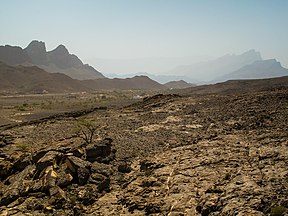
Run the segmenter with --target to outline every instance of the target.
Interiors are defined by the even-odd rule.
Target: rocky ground
[[[186,215],[287,215],[288,198],[288,88],[237,94],[200,95],[196,96],[158,95],[143,99],[143,101],[123,108],[98,109],[81,117],[69,116],[58,117],[2,129],[0,137],[0,215],[167,215],[171,216]]]

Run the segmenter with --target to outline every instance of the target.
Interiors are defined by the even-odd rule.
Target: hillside
[[[0,61],[10,65],[34,65],[43,69],[48,72],[55,73],[63,73],[72,78],[82,80],[86,79],[90,79],[105,78],[102,74],[89,65],[85,64],[74,54],[70,54],[66,47],[62,45],[60,45],[55,49],[51,51],[47,52],[46,47],[44,42],[34,40],[24,49],[7,45],[5,46],[0,46]]]
[[[52,93],[65,92],[69,92],[86,91],[90,89],[80,83],[80,81],[72,79],[66,75],[58,73],[49,73],[40,68],[34,66],[30,67],[22,66],[10,66],[0,62],[0,91],[10,93],[8,92],[29,93],[40,93],[47,92]]]
[[[256,91],[260,91],[285,87],[288,87],[288,75],[283,77],[272,78],[266,79],[244,80],[232,80],[221,83],[192,87],[184,89],[179,90],[175,90],[172,92],[177,93],[183,95],[193,95],[216,94],[225,94],[246,93]]]
[[[117,78],[112,79],[104,78],[105,79],[87,80],[83,81],[84,85],[90,88],[97,89],[107,90],[111,89],[130,90],[141,90],[139,89],[146,90],[158,90],[165,89],[167,88],[163,85],[145,76],[136,76],[132,78],[121,79]]]

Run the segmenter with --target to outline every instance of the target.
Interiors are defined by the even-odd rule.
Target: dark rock
[[[35,166],[29,165],[31,166],[28,166],[21,172],[8,179],[8,182],[11,184],[4,189],[3,194],[0,201],[0,206],[5,205],[7,205],[16,200],[21,196],[27,195],[29,190],[29,186],[31,182],[26,180],[31,179],[31,173],[34,173],[35,169]]]
[[[4,180],[11,172],[13,165],[12,163],[6,160],[2,161],[0,163],[0,180]]]
[[[106,190],[104,191],[109,191],[110,183],[110,178],[98,173],[92,173],[89,179],[89,183],[96,184],[97,186],[98,191],[101,191],[99,192]]]
[[[109,176],[113,173],[112,172],[111,165],[95,162],[93,164],[92,162],[91,171],[93,173],[98,173],[108,177]]]
[[[70,171],[67,168],[67,167],[66,163],[65,163],[60,166],[60,170],[56,173],[58,173],[57,183],[56,184],[61,187],[65,187],[72,183],[73,179],[73,176],[72,176]]]
[[[88,161],[92,162],[96,161],[104,163],[108,163],[115,158],[115,149],[112,149],[112,139],[110,138],[105,138],[105,139],[95,143],[91,144],[86,147],[86,157]]]
[[[40,199],[35,197],[34,199],[29,200],[26,204],[26,206],[27,210],[32,211],[43,210],[45,206],[44,205],[43,200]]]
[[[30,155],[24,155],[16,161],[13,166],[13,170],[16,171],[20,171],[24,170],[27,166],[31,164],[31,160],[29,156]]]
[[[88,169],[84,167],[79,167],[77,171],[77,174],[79,185],[85,185],[87,182],[89,178],[90,174],[90,173],[89,169]]]
[[[140,162],[140,169],[141,173],[143,170],[144,172],[147,171],[157,169],[162,167],[165,165],[156,163],[146,160],[144,160]]]
[[[81,148],[77,148],[79,149],[74,149],[71,153],[75,156],[81,158],[85,153],[83,149]]]
[[[65,161],[68,170],[72,173],[74,178],[77,179],[79,184],[82,185],[86,184],[90,174],[91,163],[83,160],[74,156],[68,156]]]
[[[129,164],[125,163],[121,163],[118,167],[118,171],[122,173],[130,173],[132,170],[131,166]]]
[[[32,160],[34,164],[35,163],[46,154],[49,150],[41,150],[43,151],[38,151],[37,153],[32,156]]]

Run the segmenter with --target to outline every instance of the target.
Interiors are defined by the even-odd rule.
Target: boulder
[[[41,173],[40,177],[42,188],[44,191],[56,186],[57,176],[58,176],[56,171],[55,171],[53,166],[49,166]]]
[[[131,166],[127,163],[122,163],[118,165],[118,171],[122,173],[130,173],[132,170]]]
[[[79,181],[77,182],[81,185],[87,184],[86,183],[90,174],[91,163],[83,160],[74,156],[68,156],[65,161],[68,171],[69,169],[75,179]]]
[[[71,173],[68,169],[66,163],[62,164],[61,163],[60,170],[56,173],[58,173],[58,178],[56,184],[57,186],[61,187],[65,187],[72,183],[73,179],[73,177]]]
[[[86,159],[91,162],[98,161],[96,162],[104,163],[108,163],[115,158],[115,154],[116,150],[112,148],[112,139],[110,138],[106,138],[103,140],[99,141],[95,143],[89,144],[86,148]]]
[[[55,151],[48,151],[43,157],[37,161],[36,166],[38,172],[40,172],[44,169],[49,166],[54,166],[58,163],[62,156],[62,153]]]
[[[21,196],[27,195],[30,188],[31,182],[31,176],[35,171],[35,166],[31,165],[29,165],[21,172],[11,177],[7,180],[7,184],[10,183],[3,191],[3,194],[0,201],[0,206],[5,205],[7,205],[16,200]]]

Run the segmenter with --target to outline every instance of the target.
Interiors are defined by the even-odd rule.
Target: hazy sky
[[[48,50],[54,49],[58,44],[64,44],[71,53],[75,54],[80,58],[96,67],[94,59],[120,59],[147,58],[192,59],[196,56],[205,56],[218,57],[228,53],[234,53],[239,54],[253,48],[261,52],[263,59],[275,58],[281,62],[283,66],[288,67],[288,0],[283,0],[0,0],[0,45],[10,44],[25,47],[34,39],[45,41]],[[117,72],[115,71],[105,71],[105,66],[101,65],[103,72]],[[136,72],[145,70],[145,68],[139,68]],[[124,72],[122,67],[119,71]]]

